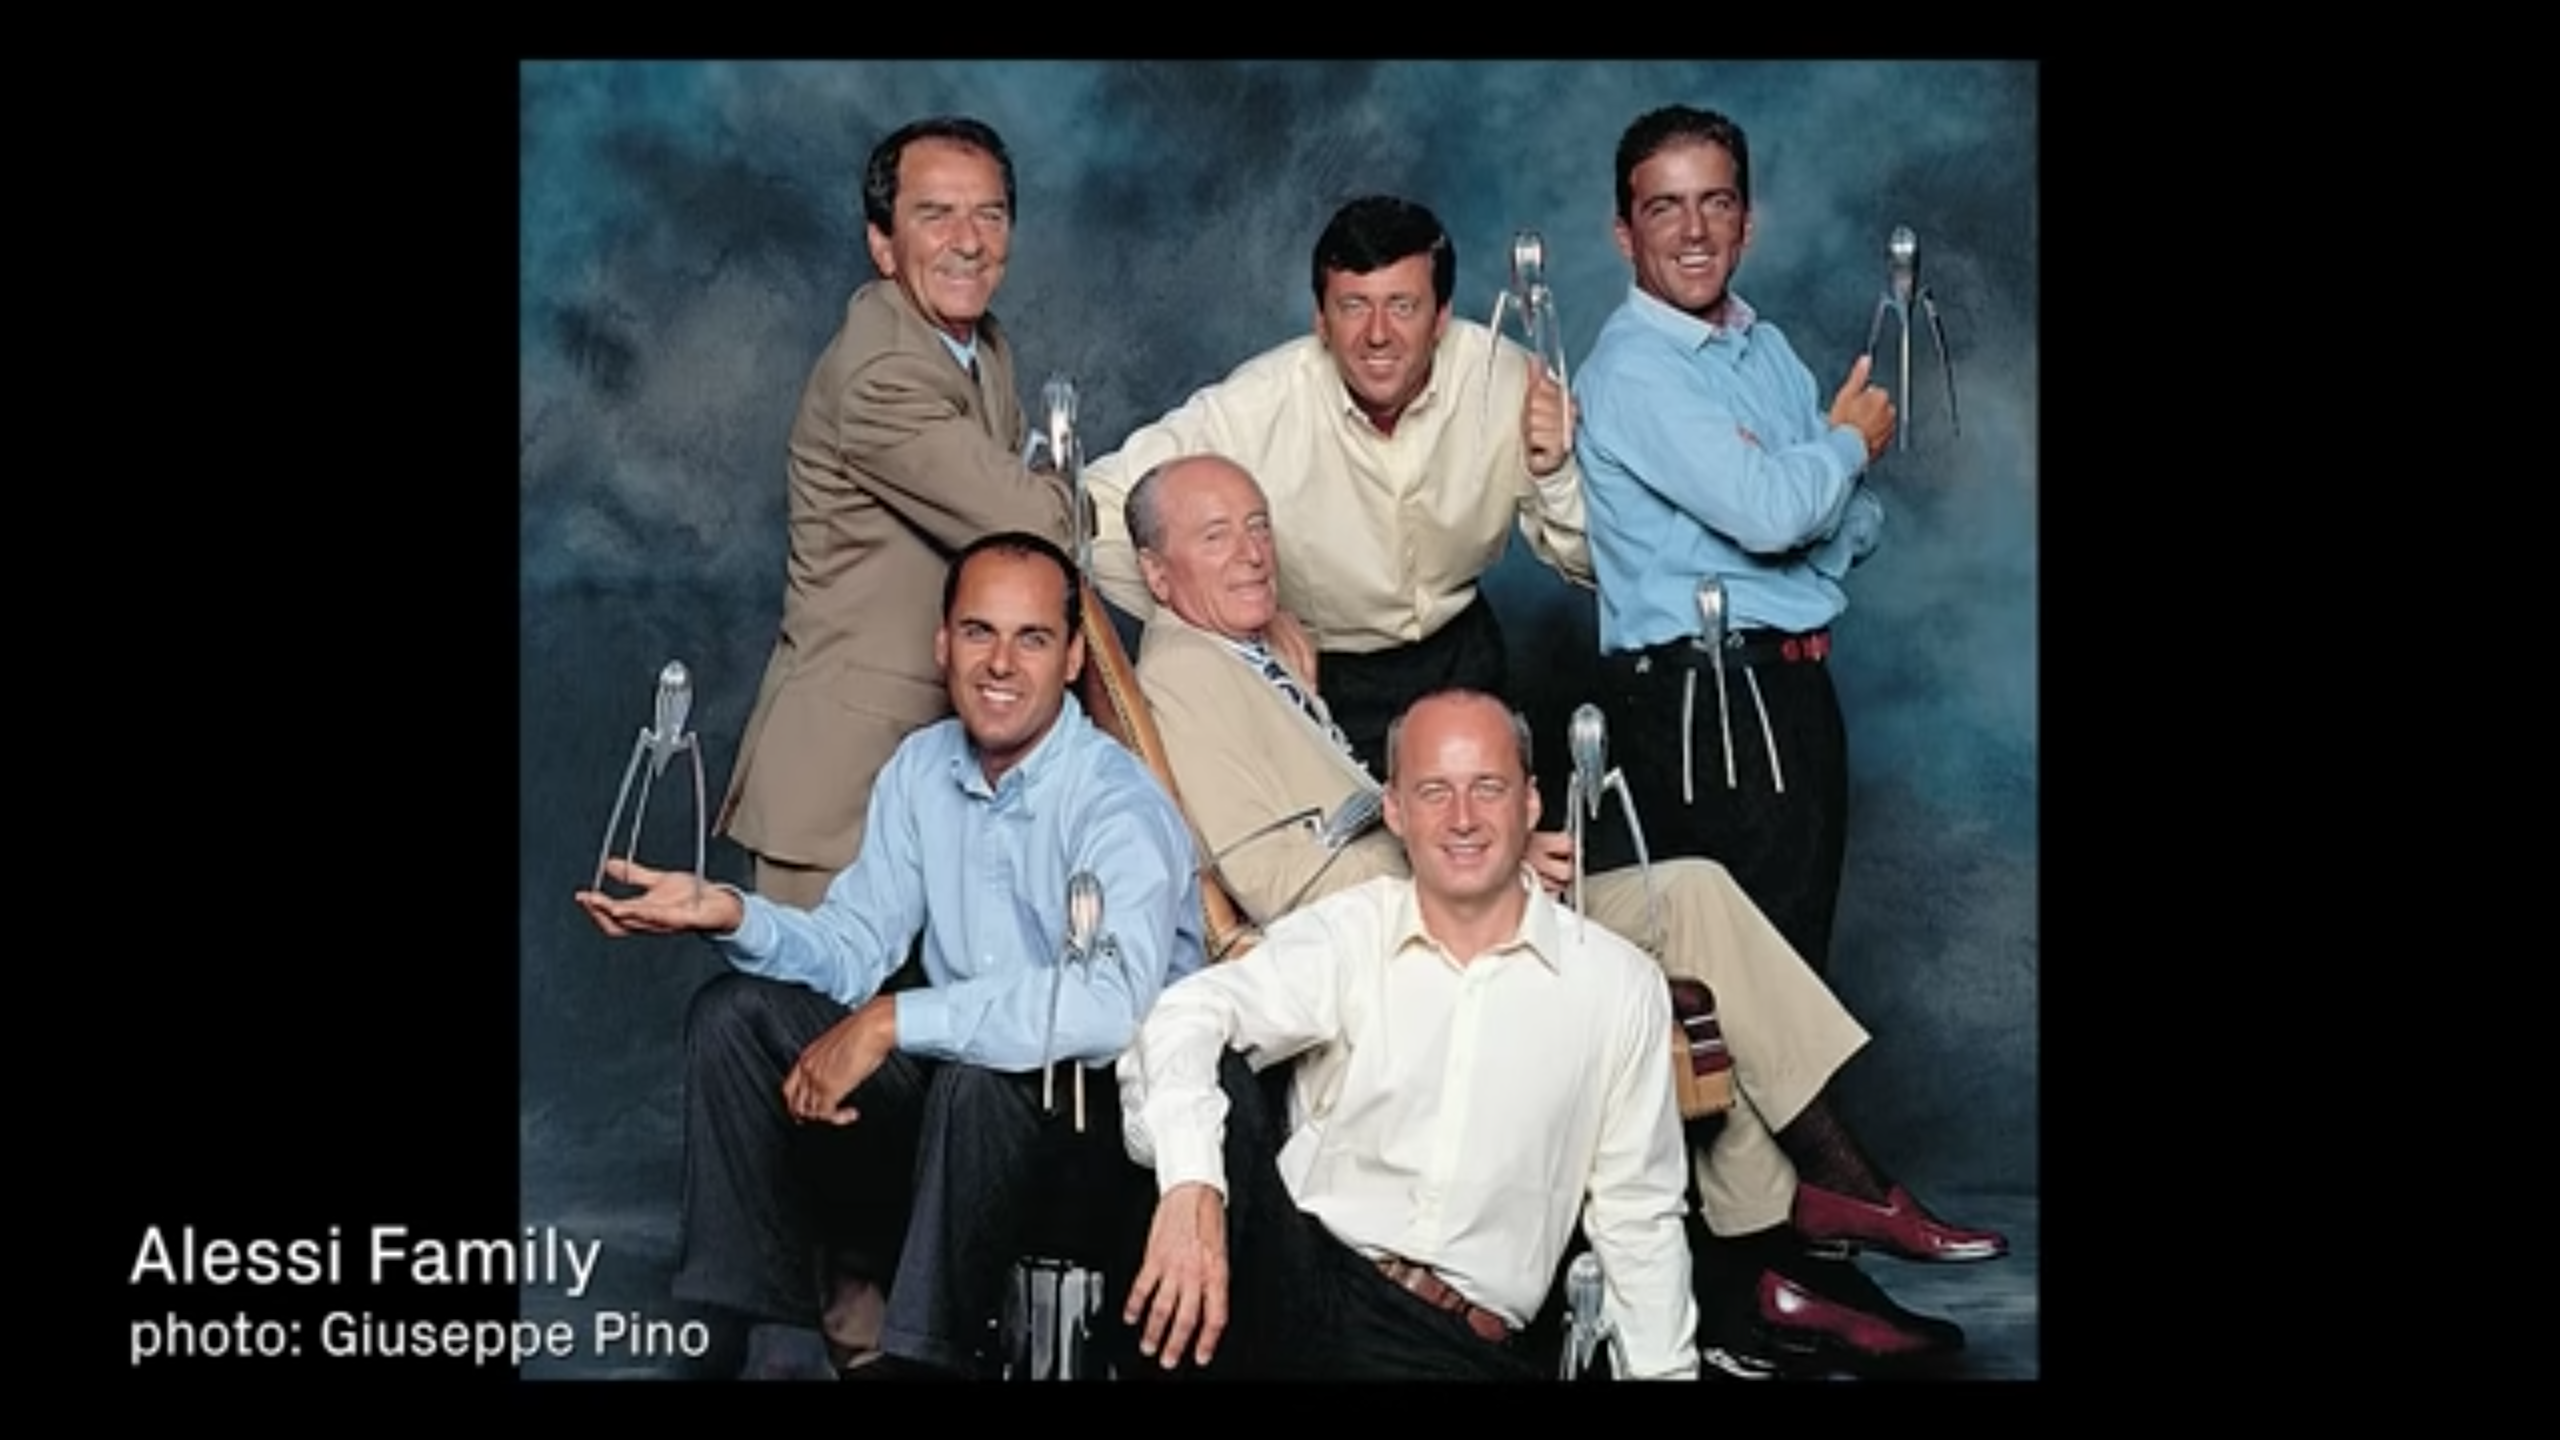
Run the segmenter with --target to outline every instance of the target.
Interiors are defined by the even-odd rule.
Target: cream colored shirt
[[[1281,602],[1329,651],[1370,653],[1426,639],[1466,607],[1516,527],[1540,561],[1578,585],[1592,585],[1581,472],[1572,458],[1544,481],[1530,476],[1520,431],[1531,358],[1522,347],[1475,322],[1452,318],[1437,349],[1426,387],[1385,436],[1356,408],[1322,342],[1308,335],[1257,356],[1153,424],[1134,430],[1116,453],[1088,462],[1084,473],[1098,521],[1092,559],[1095,580],[1111,602],[1143,622],[1153,612],[1123,514],[1126,495],[1146,469],[1169,459],[1210,451],[1236,461],[1259,481],[1270,504],[1278,550]]]
[[[1523,871],[1529,902],[1515,939],[1462,965],[1424,932],[1410,879],[1375,878],[1274,920],[1254,950],[1167,987],[1119,1064],[1127,1147],[1134,1161],[1155,1168],[1161,1190],[1196,1181],[1226,1190],[1222,1148],[1227,1104],[1216,1077],[1223,1050],[1236,1047],[1259,1069],[1303,1053],[1280,1172],[1297,1204],[1359,1253],[1424,1262],[1473,1301],[1523,1325],[1542,1308],[1578,1214],[1606,1275],[1606,1303],[1622,1341],[1621,1376],[1688,1379],[1696,1374],[1696,1311],[1683,1221],[1688,1163],[1669,1070],[1669,1000],[1658,965],[1631,944],[1560,909]]]

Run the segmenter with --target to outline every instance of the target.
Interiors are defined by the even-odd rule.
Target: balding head
[[[1202,454],[1167,461],[1143,474],[1126,497],[1124,517],[1148,587],[1157,604],[1197,627],[1236,640],[1259,639],[1278,608],[1278,574],[1268,507],[1258,483],[1243,468],[1222,456]]]

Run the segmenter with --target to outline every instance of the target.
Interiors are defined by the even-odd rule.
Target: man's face
[[[1403,840],[1417,887],[1427,896],[1450,902],[1484,902],[1521,883],[1521,867],[1527,844],[1540,812],[1540,799],[1521,763],[1520,746],[1507,711],[1497,701],[1476,697],[1435,697],[1417,703],[1398,732],[1393,779],[1385,792],[1384,817],[1389,828]]]
[[[1733,156],[1723,145],[1710,141],[1676,141],[1639,163],[1631,173],[1631,217],[1615,222],[1617,247],[1632,265],[1638,289],[1676,308],[1710,322],[1722,321],[1729,284],[1751,239],[1751,219],[1737,188]]]
[[[891,234],[866,226],[870,253],[878,270],[902,288],[930,322],[965,343],[1002,280],[1010,244],[1011,218],[998,162],[982,151],[947,139],[929,138],[910,142],[901,152]]]
[[[1429,379],[1433,352],[1448,323],[1448,312],[1434,300],[1431,256],[1418,253],[1365,275],[1328,270],[1314,330],[1332,357],[1348,391],[1374,422],[1389,423],[1422,391]]]
[[[935,642],[936,659],[944,674],[951,702],[979,756],[991,784],[1028,754],[1046,734],[1061,712],[1066,685],[1081,671],[1083,639],[1067,625],[1067,594],[1062,573],[1046,556],[988,551],[970,557]]]
[[[1138,558],[1154,599],[1190,624],[1231,639],[1258,639],[1277,609],[1277,574],[1268,507],[1257,483],[1243,469],[1221,458],[1199,457],[1170,465],[1157,480],[1157,504],[1164,531],[1162,551],[1142,550]]]

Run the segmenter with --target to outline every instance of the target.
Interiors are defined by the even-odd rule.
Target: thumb
[[[1862,352],[1855,361],[1844,385],[1844,389],[1853,392],[1861,389],[1865,386],[1872,367],[1872,356]]]

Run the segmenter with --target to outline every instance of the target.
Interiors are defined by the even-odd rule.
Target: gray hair
[[[1126,529],[1135,548],[1155,551],[1161,554],[1165,537],[1159,490],[1162,474],[1179,459],[1165,461],[1150,467],[1140,475],[1124,499],[1123,516]]]

